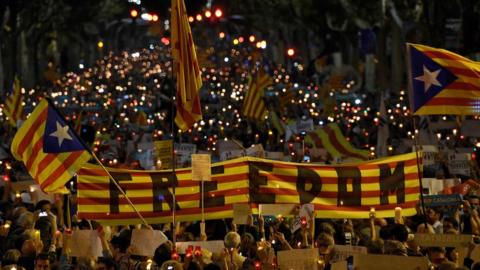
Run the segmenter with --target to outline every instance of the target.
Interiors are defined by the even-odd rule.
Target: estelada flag
[[[408,76],[410,95],[411,110],[416,115],[432,115],[439,114],[462,115],[472,115],[480,113],[480,63],[471,60],[446,50],[429,47],[424,45],[412,44],[407,44],[408,64]]]
[[[12,91],[10,95],[6,99],[4,110],[5,114],[8,118],[9,122],[11,126],[16,127],[17,125],[17,121],[22,119],[23,111],[24,111],[23,98],[22,90],[21,88],[19,78],[15,77]]]
[[[187,16],[185,5],[183,0],[172,0],[171,19],[172,24],[171,31],[172,46],[173,68],[176,78],[176,110],[175,122],[180,130],[184,131],[189,129],[194,123],[202,118],[202,114],[199,94],[199,90],[202,85],[201,72],[199,68],[191,31]]]
[[[18,160],[23,161],[29,173],[40,186],[43,191],[50,192],[57,192],[62,190],[64,186],[91,157],[89,153],[72,129],[68,126],[63,118],[47,99],[42,99],[31,114],[16,133],[11,146],[11,151],[14,157]]]
[[[254,120],[261,121],[265,120],[265,116],[267,115],[268,111],[263,98],[264,98],[265,88],[270,85],[273,84],[273,80],[263,69],[259,69],[254,80],[251,74],[249,77],[248,90],[244,99],[242,110],[242,114],[246,117]]]
[[[331,123],[324,127],[320,127],[311,132],[309,132],[305,138],[305,142],[311,144],[315,148],[325,149],[333,158],[350,159],[356,161],[360,161],[369,159],[369,151],[361,149],[355,148],[345,137],[339,127],[336,123]]]

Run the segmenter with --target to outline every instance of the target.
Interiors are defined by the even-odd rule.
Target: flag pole
[[[425,230],[427,230],[427,219],[426,221],[427,216],[424,201],[423,191],[422,174],[420,167],[420,161],[418,152],[419,150],[418,135],[416,131],[417,131],[418,126],[417,121],[415,117],[412,112],[411,116],[413,120],[413,124],[414,132],[413,131],[414,137],[414,144],[416,157],[417,173],[419,181],[420,189],[420,196],[422,209],[424,218]]]
[[[96,153],[91,152],[92,155],[97,162],[107,174],[112,181],[116,187],[121,193],[125,198],[135,212],[141,220],[144,225],[147,226],[149,225],[130,199],[126,194],[117,181],[104,166],[95,154]]]
[[[117,188],[125,198],[135,212],[146,226],[148,226],[148,224],[141,214],[140,213],[136,208],[130,199],[123,190],[115,179],[105,167],[92,150],[83,141],[78,135],[75,131],[65,119],[58,109],[55,106],[51,99],[47,97],[44,97],[52,108],[72,131],[73,134],[76,138],[82,145],[92,156],[108,175],[109,177]]]

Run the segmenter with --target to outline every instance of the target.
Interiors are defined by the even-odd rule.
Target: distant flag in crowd
[[[279,100],[279,106],[280,110],[281,110],[290,104],[295,97],[295,93],[293,90],[287,89],[287,91],[283,93],[281,93],[278,100]]]
[[[4,105],[5,110],[4,112],[7,117],[9,122],[11,126],[16,127],[17,125],[17,121],[21,120],[23,113],[24,109],[23,100],[23,95],[21,91],[20,80],[16,77],[15,77],[12,91],[10,95],[6,98],[5,107]]]
[[[242,112],[244,116],[251,119],[259,121],[263,121],[268,112],[264,100],[263,100],[265,88],[273,83],[273,79],[268,75],[267,75],[263,69],[259,69],[256,74],[256,78],[254,79],[250,76],[247,93],[244,99]]]
[[[369,157],[369,151],[365,150],[358,149],[352,146],[350,142],[346,140],[340,129],[336,123],[331,123],[326,126],[322,128],[318,128],[311,132],[309,132],[305,138],[305,142],[311,144],[315,148],[324,149],[334,158],[349,159],[361,161],[362,160],[367,160]]]
[[[183,0],[172,0],[171,33],[172,55],[174,63],[173,67],[176,77],[176,103],[177,113],[175,118],[175,122],[180,130],[184,131],[189,129],[194,123],[202,118],[202,114],[199,94],[199,90],[202,84],[201,72],[199,68],[191,31],[187,16],[185,5]]]
[[[147,121],[148,119],[147,114],[143,111],[139,111],[137,115],[137,125],[141,126],[145,126],[149,123]]]
[[[276,112],[272,110],[269,114],[269,118],[272,126],[276,131],[277,129],[277,134],[281,136],[282,135],[285,133],[284,123],[282,123],[282,121],[278,116]]]
[[[473,61],[449,51],[416,44],[407,44],[407,51],[409,62],[408,71],[408,75],[410,90],[410,101],[412,112],[416,115],[433,115],[438,114],[465,115],[480,114],[480,63]]]
[[[381,93],[380,102],[380,108],[379,113],[380,111],[377,138],[377,145],[376,149],[377,157],[380,157],[387,156],[388,151],[387,150],[387,142],[389,135],[389,125],[388,125],[386,109],[385,104],[385,96],[383,92]]]
[[[91,157],[84,145],[58,112],[46,99],[43,99],[19,129],[15,135],[11,147],[11,151],[14,157],[18,160],[23,161],[29,173],[45,192],[57,192],[62,190],[64,186]]]

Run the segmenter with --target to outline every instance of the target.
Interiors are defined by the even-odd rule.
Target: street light
[[[295,55],[295,50],[293,48],[289,48],[287,51],[287,55],[291,57]]]

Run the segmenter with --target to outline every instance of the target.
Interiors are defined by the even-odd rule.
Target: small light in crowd
[[[251,35],[249,37],[249,41],[253,43],[255,40],[255,36]]]
[[[188,20],[190,23],[194,22],[194,17],[193,16],[189,16],[188,19]]]
[[[196,16],[196,20],[198,21],[202,21],[202,19],[203,19],[201,14],[197,14]]]
[[[289,48],[287,51],[287,55],[290,56],[294,56],[295,52],[296,51],[292,48]]]
[[[133,8],[130,12],[130,16],[134,18],[136,18],[138,15],[138,11],[134,9]]]
[[[220,32],[219,34],[219,38],[221,39],[225,38],[225,33],[224,32]]]
[[[104,46],[104,45],[103,41],[98,41],[97,46],[99,48],[103,48]]]
[[[223,13],[221,9],[216,9],[215,12],[215,16],[218,18],[222,17]]]
[[[204,14],[206,18],[210,18],[212,15],[211,11],[210,10],[206,10]]]

